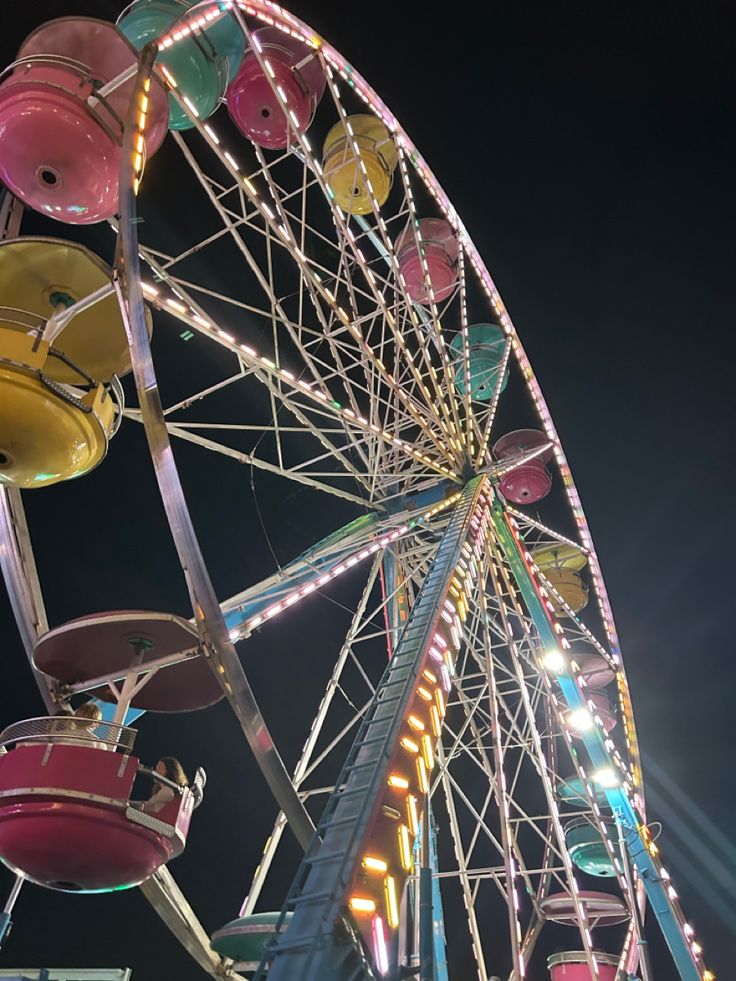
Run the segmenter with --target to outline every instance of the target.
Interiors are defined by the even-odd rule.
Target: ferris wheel
[[[562,445],[510,317],[457,212],[400,123],[350,63],[307,25],[268,0],[135,0],[116,24],[73,16],[42,24],[24,41],[0,80],[0,178],[8,190],[0,218],[0,563],[24,644],[49,715],[14,723],[0,737],[0,858],[18,877],[1,929],[23,880],[66,892],[104,892],[139,885],[183,944],[210,974],[286,981],[454,977],[448,962],[463,957],[481,980],[549,976],[554,981],[652,981],[643,926],[647,907],[656,917],[682,981],[713,981],[647,822],[636,731],[617,635],[599,563]],[[84,475],[114,454],[119,427],[143,427],[192,607],[187,612],[116,609],[48,627],[21,494]],[[209,938],[167,869],[196,825],[205,776],[186,782],[165,764],[148,767],[133,753],[139,712],[201,711],[226,697],[274,797],[274,827],[232,920]],[[356,516],[265,579],[226,599],[215,594],[173,454],[179,441],[213,453],[300,485],[313,508],[351,505]],[[265,719],[247,677],[248,649],[342,575],[360,587],[293,773],[279,754],[279,719]],[[261,900],[288,828],[305,853],[279,910],[264,909]],[[177,209],[165,220],[146,187],[160,151],[177,182]],[[200,342],[183,379],[157,353],[175,335]],[[92,251],[84,235],[102,222],[110,226],[110,261]],[[48,235],[23,235],[24,208],[48,218]],[[488,940],[490,922],[508,924],[502,948]],[[151,780],[156,793],[138,802],[140,780]],[[274,684],[289,667],[274,663]]]

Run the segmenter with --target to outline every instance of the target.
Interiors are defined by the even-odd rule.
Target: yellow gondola
[[[541,573],[573,613],[579,613],[588,603],[588,589],[579,573],[587,564],[587,557],[583,551],[574,546],[561,543],[556,543],[533,550],[532,556]],[[550,600],[557,616],[568,616],[567,610],[551,596]]]
[[[99,258],[81,245],[56,239],[23,237],[0,242],[0,483],[23,488],[38,487],[79,476],[94,468],[104,457],[117,420],[115,403],[107,386],[114,377],[128,372],[131,366],[125,330],[112,285],[112,272]],[[77,307],[74,317],[65,320],[76,304],[88,299],[95,302]],[[58,333],[54,328],[54,317],[61,318]]]
[[[25,236],[0,242],[0,326],[21,329],[43,322],[82,299],[107,288],[110,293],[76,315],[53,341],[53,347],[84,372],[99,382],[109,381],[113,375],[121,376],[130,371],[131,366],[126,335],[117,300],[112,290],[112,271],[105,263],[85,247],[70,241]],[[47,374],[55,381],[73,385],[81,382],[80,374],[58,358],[47,366]],[[19,323],[18,313],[24,315]]]
[[[2,326],[0,330],[0,483],[23,488],[39,487],[81,475],[92,469],[104,458],[115,421],[115,403],[104,385],[98,384],[85,391],[55,383],[48,374],[56,360],[49,352],[48,342],[38,342],[37,335]]]
[[[328,133],[323,146],[323,165],[324,177],[339,207],[352,214],[369,214],[373,209],[371,193],[380,207],[387,199],[391,189],[393,174],[398,162],[398,152],[387,127],[378,117],[367,114],[357,114],[337,123]],[[353,144],[358,147],[356,155]]]

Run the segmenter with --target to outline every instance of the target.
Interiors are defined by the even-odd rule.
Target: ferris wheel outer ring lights
[[[288,144],[290,135],[294,140],[294,130],[304,131],[309,126],[326,83],[318,62],[315,58],[304,66],[304,70],[296,70],[294,66],[310,56],[310,48],[275,28],[263,28],[253,33],[253,43],[259,45],[263,57],[270,65],[273,75],[271,80],[262,68],[254,51],[247,51],[239,71],[231,83],[226,95],[229,114],[240,131],[257,145],[269,149],[284,149]],[[279,87],[286,103],[296,120],[288,118],[281,106],[274,90],[275,85]]]
[[[0,327],[18,328],[11,311],[21,311],[43,322],[55,313],[54,303],[60,296],[73,303],[112,282],[112,270],[96,255],[83,246],[72,241],[50,238],[24,236],[0,242],[0,295],[3,307],[10,308],[6,315],[0,310]],[[94,306],[80,312],[75,317],[53,341],[53,347],[97,381],[108,382],[113,375],[122,376],[131,370],[130,357],[126,334],[116,297],[112,291],[109,296],[98,301]],[[81,383],[80,374],[59,359],[48,358],[43,374],[56,381],[72,385]],[[153,330],[149,311],[149,333]]]
[[[137,52],[111,22],[86,17],[63,17],[46,22],[33,31],[22,44],[17,57],[61,56],[79,62],[89,69],[91,78],[98,84],[103,85],[137,62]],[[160,146],[167,134],[169,114],[168,97],[163,85],[154,75],[150,92],[145,135],[146,154],[149,159]],[[131,78],[117,87],[105,97],[107,105],[124,121],[127,113],[134,82]]]
[[[424,305],[442,301],[451,295],[457,281],[457,264],[459,249],[457,238],[450,224],[442,219],[427,218],[419,220],[417,228],[411,222],[396,240],[395,247],[400,271],[406,285],[407,294],[415,302]]]
[[[547,963],[550,973],[551,981],[592,981],[592,976],[588,965],[587,956],[584,951],[569,951],[555,954],[550,956]],[[598,967],[598,981],[615,981],[618,973],[618,958],[595,950],[594,954]]]
[[[188,37],[159,54],[158,61],[176,80],[179,92],[189,100],[197,117],[202,120],[207,119],[217,108],[225,94],[228,84],[235,76],[243,57],[244,43],[242,33],[230,14],[225,14],[213,23],[204,33]],[[117,27],[138,51],[147,43],[164,35],[194,4],[186,0],[136,0],[119,18]],[[178,131],[190,129],[195,125],[171,95],[170,104],[169,128]]]
[[[337,205],[348,213],[364,215],[372,213],[374,198],[379,207],[386,201],[391,189],[394,171],[398,163],[398,152],[388,129],[380,119],[370,114],[358,114],[339,121],[328,131],[323,148],[323,169],[325,181],[334,195]],[[355,143],[358,149],[357,158],[350,143]],[[348,125],[352,130],[352,138],[349,138]],[[368,182],[373,190],[371,195]]]
[[[118,177],[121,149],[86,107],[86,98],[93,96],[93,87],[71,69],[39,64],[9,76],[0,86],[0,178],[23,203],[49,217],[71,224],[89,224],[111,218],[118,206]],[[101,103],[97,111],[107,114],[113,131],[116,123]]]
[[[66,684],[74,684],[116,672],[124,675],[136,654],[135,641],[142,640],[146,645],[139,666],[144,669],[148,661],[171,656],[199,646],[199,639],[195,626],[173,614],[131,610],[104,612],[76,619],[60,625],[41,636],[35,645],[33,659],[38,669]],[[204,657],[198,656],[175,663],[156,673],[132,698],[131,707],[154,712],[175,712],[194,711],[213,705],[223,697],[222,689]],[[103,701],[115,701],[106,684],[91,693]]]
[[[470,381],[470,394],[472,399],[480,401],[489,401],[493,398],[498,382],[498,374],[503,361],[506,343],[506,336],[498,324],[473,324],[467,328],[467,341]],[[461,396],[465,395],[466,390],[465,367],[463,357],[463,333],[457,333],[450,343],[451,358],[454,364],[454,375],[455,387]],[[506,388],[509,371],[505,370],[500,387],[500,393]]]
[[[185,807],[178,798],[156,815],[163,827],[156,831],[125,816],[139,760],[108,750],[58,742],[38,745],[18,745],[0,758],[0,823],[0,857],[8,867],[36,883],[49,888],[70,892],[119,890],[139,884],[183,850],[191,814],[191,801]],[[176,825],[176,836],[165,831]],[[81,799],[91,793],[96,799]]]
[[[36,488],[80,476],[97,466],[105,456],[115,417],[114,402],[101,384],[82,396],[83,408],[77,407],[49,388],[40,378],[47,359],[48,345],[42,342],[33,352],[34,336],[0,327],[0,483],[21,488]]]

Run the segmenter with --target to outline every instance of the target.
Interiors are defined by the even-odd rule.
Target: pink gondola
[[[264,71],[253,48],[246,52],[240,70],[227,91],[227,106],[232,119],[241,132],[259,146],[270,149],[282,149],[295,140],[294,130],[303,131],[308,128],[325,88],[326,80],[318,59],[307,45],[276,28],[266,27],[253,33],[253,45],[263,61],[267,61],[273,73],[272,78]],[[274,88],[279,89],[290,115],[283,110],[275,93]]]
[[[457,265],[459,246],[454,232],[447,221],[430,218],[420,220],[417,227],[410,223],[396,240],[395,248],[401,273],[408,295],[413,301],[424,305],[445,300],[451,295],[457,281]]]
[[[506,499],[518,504],[530,504],[539,501],[550,492],[552,479],[546,464],[552,456],[552,448],[548,447],[538,455],[507,471],[500,477],[500,488]],[[524,455],[549,442],[547,438],[542,432],[534,430],[517,430],[502,437],[493,447],[493,456],[500,462]]]
[[[16,724],[3,733],[3,745],[17,744],[0,757],[0,858],[7,867],[42,886],[68,892],[95,892],[125,889],[145,880],[184,849],[196,795],[190,790],[185,790],[154,815],[131,805],[132,788],[140,762],[126,750],[116,751],[132,730],[101,723],[94,734],[62,729],[64,719],[38,719]]]
[[[110,218],[117,209],[119,164],[124,123],[134,80],[130,79],[103,97],[98,90],[136,62],[136,54],[112,24],[88,18],[64,18],[43,24],[26,39],[11,70],[0,86],[0,179],[28,206],[59,220],[75,224],[86,224]],[[145,145],[149,157],[160,145],[167,131],[168,98],[162,86],[156,81],[151,89]]]
[[[593,975],[589,966],[586,953],[582,951],[568,951],[552,955],[548,960],[551,981],[592,981]],[[615,981],[618,975],[618,958],[602,952],[595,952],[598,981]]]
[[[616,727],[617,723],[614,711],[605,693],[601,692],[586,692],[586,699],[593,704],[593,708],[588,707],[588,711],[593,715],[597,715],[601,720],[603,729],[607,735]],[[576,738],[582,738],[584,731],[584,727],[571,726],[571,734]],[[588,719],[588,725],[593,725]]]
[[[600,689],[604,688],[615,680],[616,672],[605,658],[597,654],[576,655],[575,660],[579,667],[581,677],[585,680],[587,686],[592,689]]]

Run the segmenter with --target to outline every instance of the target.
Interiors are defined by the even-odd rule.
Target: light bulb
[[[547,670],[558,673],[563,670],[566,664],[566,661],[562,653],[556,649],[552,649],[544,653],[542,660],[543,665]]]
[[[592,778],[595,783],[604,788],[611,789],[620,786],[620,780],[618,775],[612,767],[603,767],[594,773]]]
[[[578,708],[568,713],[566,718],[568,726],[572,728],[578,732],[583,733],[591,730],[595,724],[591,714],[587,708]]]

